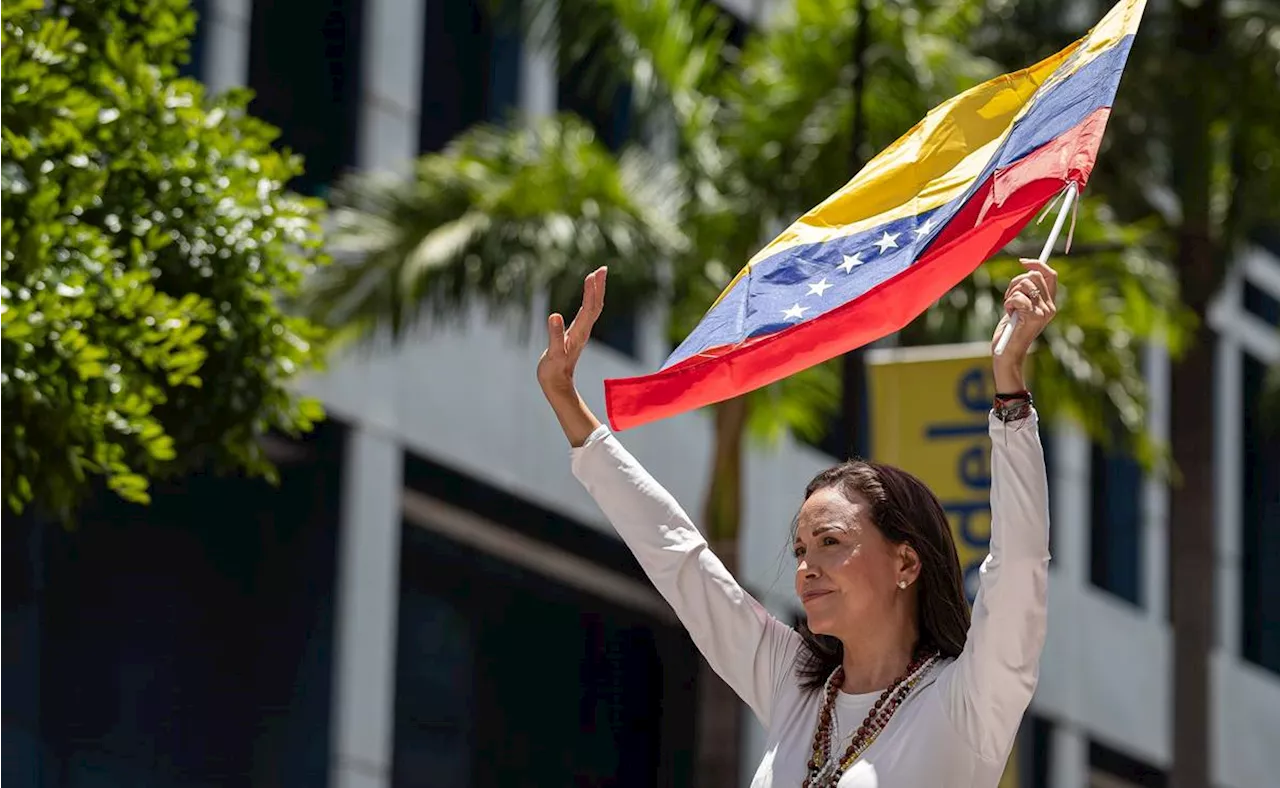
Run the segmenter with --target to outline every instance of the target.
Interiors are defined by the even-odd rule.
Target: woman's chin
[[[833,634],[831,622],[827,621],[822,618],[818,617],[809,616],[806,623],[809,629],[813,634],[823,636],[829,636]]]

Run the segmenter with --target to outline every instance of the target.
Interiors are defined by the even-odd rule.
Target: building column
[[[208,9],[206,49],[202,71],[207,89],[210,94],[221,93],[231,88],[244,86],[248,83],[251,25],[252,0],[209,0]]]
[[[1144,480],[1143,500],[1142,579],[1141,599],[1148,616],[1154,622],[1162,624],[1168,620],[1168,540],[1169,486],[1166,480],[1149,473]],[[1171,386],[1170,361],[1167,349],[1153,344],[1145,353],[1144,366],[1149,395],[1148,412],[1148,427],[1154,442],[1167,445],[1170,439]]]
[[[558,56],[555,47],[539,47],[536,42],[544,36],[542,30],[532,30],[525,38],[521,51],[521,61],[519,70],[518,105],[526,120],[535,120],[551,116],[556,112],[558,96],[557,62]],[[541,19],[546,20],[554,16],[549,9],[544,9]]]
[[[1089,784],[1089,767],[1088,744],[1084,733],[1070,724],[1055,724],[1053,728],[1050,750],[1049,788],[1086,788]]]
[[[1084,629],[1082,600],[1090,581],[1090,440],[1079,425],[1065,419],[1054,423],[1051,447],[1055,474],[1050,481],[1051,529],[1053,543],[1051,571],[1056,587],[1054,593],[1070,602],[1054,606],[1052,628],[1067,632],[1080,632]],[[1055,735],[1064,730],[1074,730],[1078,738],[1084,736],[1073,726],[1085,718],[1081,685],[1089,680],[1079,666],[1086,664],[1083,652],[1090,645],[1075,636],[1060,641],[1059,649],[1067,653],[1062,662],[1067,672],[1058,679],[1064,689],[1062,708],[1054,710]],[[1068,785],[1084,787],[1082,782],[1050,782],[1053,787]],[[1055,760],[1061,748],[1054,740],[1051,751]]]
[[[364,55],[356,165],[361,169],[388,172],[406,172],[419,153],[419,124],[423,62],[424,8],[421,0],[365,0],[363,50]]]
[[[357,426],[351,430],[343,474],[344,491],[339,543],[336,614],[336,654],[334,662],[330,784],[338,788],[383,788],[390,784],[393,749],[393,708],[400,569],[400,547],[403,456],[399,445],[390,438]]]
[[[1205,525],[1214,528],[1216,536],[1216,560],[1215,583],[1216,589],[1217,647],[1229,656],[1238,658],[1241,650],[1241,490],[1242,466],[1241,447],[1243,443],[1241,409],[1243,402],[1243,349],[1226,318],[1243,308],[1242,278],[1238,269],[1230,273],[1217,300],[1219,308],[1210,320],[1218,334],[1215,356],[1214,404],[1214,466],[1215,523]]]
[[[1233,656],[1239,656],[1241,643],[1240,620],[1241,573],[1240,556],[1241,530],[1241,502],[1240,497],[1242,428],[1240,409],[1243,399],[1242,386],[1243,362],[1241,347],[1231,338],[1222,338],[1218,342],[1215,364],[1215,445],[1214,478],[1216,523],[1211,524],[1216,531],[1216,587],[1217,647]]]
[[[1080,427],[1072,422],[1064,420],[1054,425],[1053,443],[1055,476],[1051,481],[1051,528],[1053,532],[1054,553],[1053,557],[1057,574],[1075,588],[1084,588],[1090,581],[1090,514],[1089,510],[1090,456],[1090,443],[1088,437]]]

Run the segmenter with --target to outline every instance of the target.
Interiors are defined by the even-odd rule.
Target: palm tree
[[[472,299],[523,317],[542,291],[561,304],[587,271],[609,262],[611,309],[662,295],[671,303],[668,331],[673,341],[683,338],[740,266],[782,226],[830,194],[852,175],[848,166],[894,140],[938,102],[997,72],[994,63],[972,56],[961,44],[980,21],[980,0],[905,5],[851,0],[805,0],[748,37],[741,49],[727,44],[728,26],[712,4],[693,0],[560,0],[533,4],[532,29],[559,30],[560,51],[605,89],[627,82],[643,123],[669,131],[667,156],[658,164],[633,147],[614,157],[571,116],[548,119],[531,128],[476,128],[465,133],[442,153],[423,157],[410,180],[353,177],[337,189],[333,243],[345,261],[330,267],[318,284],[315,306],[329,320],[367,333],[384,326],[398,332],[422,315],[445,320]],[[1087,204],[1078,237],[1096,252],[1068,276],[1063,310],[1046,340],[1038,386],[1053,387],[1097,435],[1107,434],[1096,402],[1117,402],[1135,436],[1142,436],[1144,391],[1138,365],[1115,349],[1177,333],[1175,292],[1169,272],[1141,249],[1142,227],[1120,226],[1095,201]],[[735,569],[745,437],[772,438],[789,431],[816,439],[840,403],[839,362],[829,362],[753,393],[714,406],[715,444],[701,525],[719,556]],[[994,325],[999,293],[1013,272],[1008,264],[983,269],[903,335],[912,342],[954,341]],[[737,711],[732,693],[704,666],[704,726],[700,735],[699,772],[709,785],[736,785]],[[1096,299],[1110,304],[1112,318],[1103,322],[1087,304]],[[665,285],[654,260],[664,260],[670,283]],[[855,114],[863,149],[853,149]],[[851,63],[856,50],[863,74]]]
[[[307,307],[326,322],[361,338],[386,327],[397,338],[423,318],[439,323],[456,317],[478,297],[498,315],[527,317],[539,295],[549,295],[553,303],[567,303],[580,290],[582,278],[601,264],[612,264],[610,294],[624,306],[654,295],[659,287],[659,272],[652,262],[681,254],[688,240],[671,218],[668,204],[678,189],[670,168],[636,147],[615,158],[597,142],[591,129],[578,118],[566,117],[514,128],[478,127],[455,141],[444,154],[421,158],[410,181],[381,173],[354,173],[341,180],[331,193],[330,247],[337,264],[310,283]]]

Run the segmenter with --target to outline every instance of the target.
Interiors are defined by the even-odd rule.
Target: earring
[[[906,580],[899,580],[897,584],[899,588],[905,590],[908,584]]]

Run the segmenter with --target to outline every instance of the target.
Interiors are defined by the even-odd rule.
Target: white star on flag
[[[875,245],[880,246],[880,253],[883,254],[889,249],[898,247],[896,240],[900,233],[889,234],[886,230],[880,240],[875,242]]]
[[[934,224],[932,218],[928,219],[916,229],[917,238],[926,235],[933,228]]]
[[[821,297],[826,289],[834,286],[829,284],[824,277],[820,282],[809,285],[809,291],[808,295],[815,295]]]
[[[851,255],[843,255],[843,263],[837,267],[842,269],[847,273],[851,273],[854,267],[862,265],[865,262],[860,259],[860,254]]]
[[[807,311],[808,307],[802,307],[797,303],[792,307],[783,311],[784,319],[790,320],[791,319],[801,319],[804,311]]]

